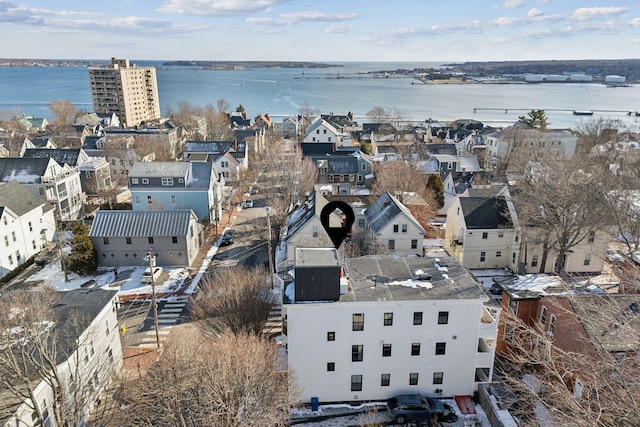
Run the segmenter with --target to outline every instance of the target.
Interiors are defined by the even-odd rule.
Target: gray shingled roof
[[[36,195],[22,186],[20,183],[14,181],[1,185],[0,186],[0,207],[6,207],[19,216],[31,211],[39,206],[44,205],[44,210],[48,211],[54,208],[53,206],[48,204],[45,198]]]
[[[79,158],[81,149],[55,149],[40,148],[36,149],[26,149],[23,157],[28,158],[52,158],[60,164],[66,164],[72,167],[78,166],[78,158]]]
[[[416,226],[422,228],[418,222],[406,207],[387,192],[382,195],[363,212],[370,226],[375,233],[378,233],[396,217],[401,213],[405,213],[409,219],[413,220]]]
[[[40,178],[45,175],[50,159],[46,158],[35,159],[29,158],[0,158],[0,181],[5,182],[16,181],[22,183],[40,183]]]
[[[186,141],[183,152],[188,153],[192,153],[196,152],[207,153],[223,153],[234,147],[233,146],[233,141]]]
[[[507,228],[514,227],[508,210],[506,201],[503,197],[461,197],[459,198],[464,216],[467,229],[488,229]]]
[[[113,211],[98,210],[89,233],[89,237],[133,237],[156,236],[185,236],[188,232],[190,219],[193,214],[191,210],[149,211],[111,210]]]
[[[184,162],[135,162],[130,169],[128,175],[130,177],[169,177],[186,176],[190,166],[190,163]]]

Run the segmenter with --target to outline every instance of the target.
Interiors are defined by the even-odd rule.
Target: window
[[[384,387],[385,386],[389,386],[390,384],[390,374],[381,374],[381,383],[380,385]]]
[[[556,316],[552,314],[551,314],[550,318],[548,331],[549,335],[553,336],[555,332],[556,320]]]
[[[482,239],[488,239],[488,232],[483,232],[482,235]]]
[[[140,204],[140,197],[141,196],[137,195],[135,197],[135,204]]]
[[[588,239],[588,243],[594,243],[595,239],[595,231],[591,231],[589,234]]]
[[[229,166],[229,165],[228,161],[222,161],[221,163],[221,167],[224,168],[228,168]]]
[[[422,325],[423,313],[421,312],[414,312],[413,317],[413,325]]]
[[[335,362],[328,362],[327,365],[327,370],[328,372],[332,372],[335,371]]]
[[[538,265],[538,255],[533,255],[532,257],[531,266],[534,267]]]
[[[131,178],[131,184],[139,184],[139,179],[137,178]]]
[[[142,184],[149,184],[149,180],[145,178],[142,179]]]
[[[447,311],[442,311],[438,313],[438,324],[448,324],[449,314],[449,312]]]
[[[591,255],[592,254],[586,254],[583,264],[584,266],[588,266],[590,265]]]
[[[150,244],[154,244],[154,237],[150,236],[148,238],[148,243]]]
[[[501,251],[496,251],[496,256],[495,254],[496,258],[498,258],[502,256],[502,255]]]
[[[393,227],[393,233],[398,233],[399,231],[399,224],[394,224]]]
[[[359,362],[363,361],[363,345],[352,345],[352,362]]]
[[[480,262],[485,262],[486,258],[486,252],[482,251],[481,253],[480,251]]]
[[[418,385],[418,380],[419,374],[417,373],[410,373],[409,385]]]
[[[28,222],[28,227],[30,232],[34,231],[33,230],[32,223],[30,222]]]
[[[173,178],[162,178],[161,181],[162,186],[173,186]]]
[[[393,313],[384,313],[384,320],[383,325],[386,326],[392,326],[393,324]]]
[[[175,195],[171,195],[171,204],[175,205],[177,202],[176,197]]]
[[[106,335],[108,338],[110,331],[109,326],[109,322],[107,321],[105,321],[106,331]]]
[[[401,229],[402,233],[406,233],[408,232],[408,228],[407,224],[402,224],[402,228]]]
[[[148,195],[147,198],[147,202],[148,204],[152,204],[153,203],[152,196]]]
[[[17,240],[15,231],[13,231],[11,232],[12,238],[12,239],[15,243]]]
[[[312,237],[316,238],[319,237],[319,227],[317,226],[312,226]]]
[[[107,237],[103,237],[103,244],[105,245],[109,245],[109,238]]]
[[[327,341],[335,341],[335,333],[334,331],[331,331],[327,332]]]
[[[539,321],[541,326],[544,327],[546,324],[547,315],[547,311],[546,306],[542,306],[541,309],[540,317]]]
[[[389,357],[391,356],[392,346],[391,344],[383,344],[382,349],[382,357]]]
[[[433,384],[443,384],[443,372],[434,372],[433,375]]]
[[[13,265],[13,260],[12,255],[8,255],[8,259],[9,265]]]
[[[364,329],[364,313],[354,313],[352,316],[352,330],[355,331],[363,331]]]
[[[5,235],[4,238],[6,247],[7,246],[9,246],[9,241],[8,236]]]
[[[173,244],[177,244],[178,243],[178,239],[177,236],[172,236],[172,242]]]
[[[362,375],[351,375],[351,391],[362,391]]]
[[[446,343],[444,342],[438,342],[437,344],[436,342],[435,354],[438,355],[444,355],[446,352]]]
[[[32,240],[32,248],[35,250],[37,248],[36,241],[34,240]]]
[[[412,343],[411,348],[411,356],[419,356],[420,354],[421,343]]]
[[[504,237],[504,233],[503,231],[499,231],[498,234],[498,238],[502,238]]]
[[[388,246],[389,250],[395,250],[395,240],[391,239],[388,242]]]
[[[512,262],[515,263],[516,261],[516,252],[512,252]]]
[[[362,170],[366,170],[366,165],[364,162],[362,165]]]
[[[132,243],[132,238],[130,237],[126,237],[126,243],[127,245],[131,245]]]
[[[417,249],[417,245],[418,243],[417,239],[412,239],[411,242],[411,249]]]
[[[323,134],[327,134],[327,129],[323,129]]]
[[[320,130],[318,129],[316,129],[316,134],[319,134],[320,132]]]

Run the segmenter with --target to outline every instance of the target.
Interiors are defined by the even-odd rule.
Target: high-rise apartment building
[[[161,117],[156,74],[156,69],[152,66],[144,66],[140,67],[134,64],[130,64],[128,59],[120,59],[112,58],[110,67],[89,67],[89,78],[93,105],[95,113],[115,113],[124,127],[138,126],[143,121],[156,119]]]

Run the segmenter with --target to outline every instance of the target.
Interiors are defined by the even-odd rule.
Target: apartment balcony
[[[495,340],[486,340],[483,338],[479,338],[478,343],[476,358],[476,362],[475,366],[480,367],[488,367],[493,366],[494,359],[495,353]]]
[[[60,182],[74,175],[79,173],[79,169],[78,167],[74,167],[69,170],[67,170],[62,173],[56,175],[52,177],[50,176],[45,176],[41,178],[41,182],[46,183],[55,183]]]
[[[482,311],[479,327],[479,336],[484,337],[491,338],[496,336],[497,334],[499,317],[499,313],[497,309],[483,306]]]

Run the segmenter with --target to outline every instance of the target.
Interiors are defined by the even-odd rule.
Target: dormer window
[[[139,179],[137,178],[131,178],[131,184],[137,184],[139,183]]]
[[[173,178],[162,178],[162,186],[172,186],[174,185]]]

